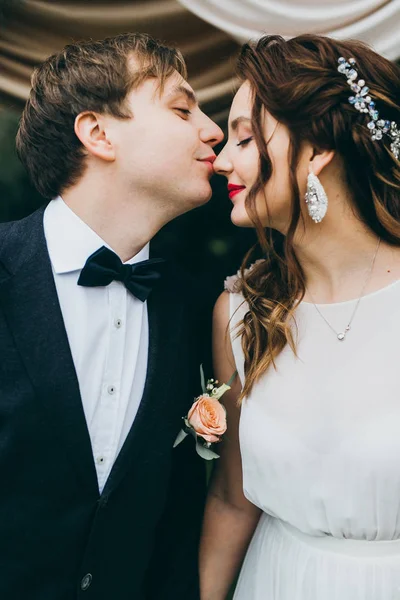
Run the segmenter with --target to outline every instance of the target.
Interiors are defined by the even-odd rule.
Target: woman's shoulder
[[[236,274],[226,277],[224,284],[224,290],[232,294],[241,294],[242,288],[243,278],[241,270],[238,270]],[[254,267],[264,261],[264,259],[259,259],[252,264],[249,268],[245,269],[243,273],[244,277],[253,270]]]

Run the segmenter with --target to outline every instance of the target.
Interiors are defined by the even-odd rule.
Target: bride
[[[286,41],[278,36],[266,36],[256,43],[243,46],[237,70],[242,81],[230,111],[228,142],[214,164],[216,172],[226,177],[233,206],[231,220],[239,227],[255,227],[264,258],[245,270],[251,258],[248,254],[238,277],[230,277],[214,311],[214,344],[216,376],[226,382],[236,368],[239,376],[226,397],[228,429],[211,485],[204,522],[200,558],[202,600],[223,600],[240,569],[234,600],[400,600],[400,302],[400,69],[361,43],[305,35]]]

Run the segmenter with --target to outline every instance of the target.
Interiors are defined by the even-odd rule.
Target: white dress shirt
[[[90,436],[100,491],[102,491],[108,476],[135,418],[143,393],[147,369],[148,345],[148,320],[147,305],[133,296],[121,282],[115,281],[105,287],[84,287],[76,285],[82,269],[88,257],[102,246],[110,247],[59,198],[50,202],[44,213],[44,230],[59,300],[79,384],[84,411]],[[149,258],[149,243],[127,263],[132,264]]]

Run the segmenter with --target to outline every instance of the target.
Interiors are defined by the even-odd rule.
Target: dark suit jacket
[[[188,438],[174,450],[173,443],[194,397],[200,393],[199,372],[202,322],[196,308],[196,299],[185,276],[170,266],[160,285],[149,297],[149,355],[146,385],[138,414],[101,495],[98,490],[95,467],[77,379],[55,287],[43,229],[43,208],[24,220],[0,225],[0,596],[1,600],[198,600],[197,548],[205,491],[204,465],[196,454],[193,440]]]

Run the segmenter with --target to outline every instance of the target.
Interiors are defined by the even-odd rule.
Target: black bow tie
[[[77,285],[89,287],[107,286],[114,280],[121,281],[132,294],[143,302],[147,299],[152,290],[160,279],[165,262],[165,259],[151,259],[133,264],[123,264],[119,257],[111,250],[103,246],[88,258],[82,270]]]

